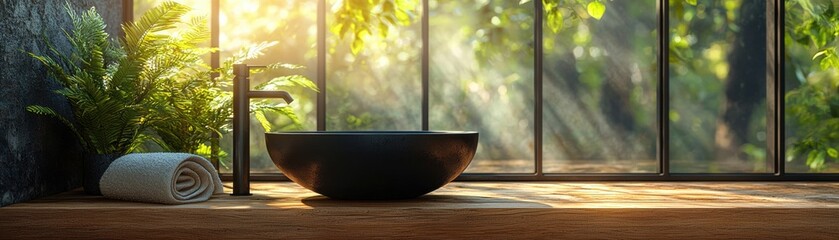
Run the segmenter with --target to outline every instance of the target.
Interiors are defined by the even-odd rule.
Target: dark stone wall
[[[71,24],[65,9],[65,1],[55,0],[0,0],[0,51],[2,58],[0,65],[0,206],[3,206],[69,190],[81,186],[81,152],[79,144],[67,128],[54,119],[35,115],[25,111],[25,106],[37,104],[53,107],[66,116],[70,116],[69,106],[65,100],[52,92],[60,86],[47,76],[44,67],[24,52],[43,53],[46,49],[43,40],[49,41],[64,53],[69,52],[70,45],[63,36],[63,29],[70,29]],[[71,7],[81,11],[94,6],[107,22],[108,30],[112,37],[117,37],[120,31],[119,25],[122,21],[122,0],[67,0]]]

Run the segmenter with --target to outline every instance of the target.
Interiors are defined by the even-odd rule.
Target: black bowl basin
[[[294,132],[266,133],[266,143],[270,156],[277,167],[294,182],[315,192],[334,199],[373,200],[415,198],[435,190],[450,182],[465,170],[474,156],[478,141],[478,132],[414,131],[385,131],[339,132]]]

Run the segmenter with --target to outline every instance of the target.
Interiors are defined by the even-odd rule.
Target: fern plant
[[[153,140],[166,151],[188,152],[206,156],[214,162],[218,162],[219,157],[223,157],[227,154],[220,150],[218,138],[231,131],[232,103],[233,64],[247,61],[263,55],[264,50],[277,44],[276,42],[263,42],[242,49],[231,57],[225,60],[218,69],[210,69],[204,64],[194,64],[195,68],[184,71],[170,79],[165,88],[162,92],[167,106],[166,111],[161,113],[166,120],[157,122],[153,127],[159,137]],[[266,131],[271,131],[271,124],[266,117],[266,113],[273,112],[284,116],[291,120],[295,128],[300,128],[302,124],[292,108],[286,104],[278,104],[265,101],[252,101],[250,109]],[[317,91],[316,85],[309,79],[301,75],[290,75],[275,78],[256,86],[255,89],[266,90],[272,90],[280,88],[297,87]],[[298,69],[302,67],[289,64],[278,63],[269,65],[269,69]],[[215,79],[210,77],[212,73],[219,74]],[[196,61],[201,62],[200,57]],[[256,72],[262,71],[256,68]]]
[[[48,106],[33,105],[26,108],[29,112],[54,117],[69,127],[87,152],[102,154],[122,154],[130,152],[139,144],[145,130],[160,119],[155,118],[157,112],[162,111],[164,102],[157,95],[160,91],[161,79],[174,74],[186,63],[174,56],[170,58],[160,56],[169,56],[173,43],[165,31],[175,28],[183,14],[189,11],[189,7],[172,2],[166,2],[150,10],[135,22],[122,25],[125,36],[117,42],[111,40],[105,30],[105,22],[93,8],[78,14],[68,6],[66,10],[72,21],[73,28],[71,32],[65,31],[65,35],[72,47],[72,51],[66,54],[58,51],[54,46],[48,44],[48,53],[41,55],[33,53],[28,53],[45,66],[49,74],[59,82],[62,88],[54,92],[65,97],[71,105],[73,119],[67,119]]]

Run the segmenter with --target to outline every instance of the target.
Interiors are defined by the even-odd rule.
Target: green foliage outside
[[[364,41],[367,36],[376,32],[383,36],[387,36],[389,29],[393,26],[399,25],[403,26],[411,24],[413,20],[417,18],[417,10],[418,0],[343,0],[333,8],[334,23],[330,27],[330,31],[343,38],[350,32],[353,38],[351,48],[353,53],[357,54],[363,49]]]
[[[532,165],[532,131],[532,85],[533,53],[532,49],[534,6],[533,1],[511,1],[501,0],[468,2],[446,1],[429,1],[430,31],[431,128],[445,130],[479,130],[482,136],[474,171],[491,171],[510,172],[528,171],[532,166],[514,166],[513,161]],[[393,25],[385,38],[378,32],[366,36],[364,50],[353,54],[350,43],[354,38],[340,40],[341,36],[333,31],[327,38],[329,53],[327,60],[327,128],[336,130],[353,129],[390,129],[415,130],[420,128],[419,96],[420,52],[419,5],[413,5],[415,19],[408,25]],[[544,1],[553,4],[546,12],[563,14],[563,19],[555,19],[553,23],[565,24],[565,37],[575,33],[580,22],[600,22],[588,13],[588,5],[595,1]],[[500,167],[496,169],[482,167],[483,163]],[[334,13],[327,13],[327,19],[335,21]],[[546,42],[545,49],[555,47]],[[334,1],[339,6],[345,1]],[[604,17],[610,10],[603,10]]]
[[[379,33],[383,38],[387,36],[391,28],[413,24],[419,19],[419,0],[341,0],[332,8],[333,22],[330,26],[330,31],[343,39],[350,33],[352,40],[351,48],[353,54],[357,54],[363,49],[366,37],[374,33]],[[544,7],[548,26],[554,32],[559,32],[562,28],[565,20],[563,16],[564,9],[573,14],[575,18],[580,18],[579,13],[573,9],[577,4],[585,7],[585,11],[589,16],[598,20],[601,19],[606,10],[606,6],[599,0],[542,0]],[[497,26],[503,21],[509,21],[509,19],[504,19],[502,14],[502,18],[496,17],[490,19],[489,23]],[[528,3],[532,0],[521,0],[517,5],[523,5]],[[490,1],[484,1],[478,5],[487,5]]]
[[[774,171],[767,153],[768,136],[767,127],[767,59],[771,58],[767,53],[767,22],[767,5],[772,5],[765,0],[669,0],[670,27],[668,31],[670,52],[669,56],[670,108],[666,113],[670,123],[670,159],[674,172],[753,172],[764,173]]]
[[[657,84],[656,52],[657,26],[656,1],[544,0],[545,100],[544,116],[545,171],[608,172],[654,172],[655,140],[655,91]],[[743,65],[737,56],[759,58],[765,47],[747,54],[735,46],[762,46],[764,42],[744,40],[743,32],[754,30],[753,23],[765,15],[765,0],[669,0],[671,29],[666,34],[670,36],[671,108],[667,113],[671,126],[671,166],[675,172],[771,172],[767,151],[765,88],[764,77],[763,68]],[[532,168],[532,47],[533,0],[431,1],[431,129],[479,130],[483,135],[473,171],[491,172],[527,171]],[[420,1],[412,0],[328,1],[327,106],[327,128],[331,130],[356,129],[393,129],[414,130],[419,128],[420,17]],[[835,49],[835,4],[827,0],[787,0],[785,74],[788,171],[835,171],[831,148],[836,148],[836,126],[832,123],[836,96]],[[222,47],[238,46],[244,42],[280,40],[280,47],[267,53],[309,67],[305,75],[312,76],[316,57],[314,32],[316,4],[312,2],[263,0],[246,2],[222,1],[222,13],[237,19],[222,25],[222,35],[246,28],[251,30],[228,36]],[[254,147],[256,171],[276,171],[259,147]],[[291,128],[289,120],[254,114],[254,118],[274,120],[274,127]],[[304,119],[312,130],[313,105],[306,105]],[[287,16],[272,23],[263,15]],[[296,93],[312,102],[315,96]],[[528,165],[516,168],[518,159]]]
[[[785,58],[786,62],[785,91],[787,135],[787,151],[786,160],[796,165],[804,164],[811,171],[836,171],[835,167],[831,168],[831,162],[839,162],[839,99],[839,60],[836,37],[839,33],[839,15],[836,1],[818,0],[789,0],[785,2],[786,15],[784,20],[786,24],[785,34],[786,48]]]
[[[655,158],[655,142],[655,100],[644,96],[654,96],[657,82],[654,53],[658,34],[670,36],[671,108],[667,113],[671,122],[671,156],[675,172],[771,172],[767,154],[765,61],[766,1],[738,0],[669,0],[671,27],[666,33],[657,33],[655,0],[625,4],[621,1],[545,1],[545,67],[546,87],[553,87],[545,94],[553,102],[546,102],[546,151],[553,152],[552,156],[568,165],[604,162],[596,171],[627,172],[635,169],[609,169],[622,160],[627,166]],[[533,13],[531,1],[487,1],[470,2],[430,1],[431,33],[432,126],[478,130],[485,134],[477,158],[495,161],[504,166],[509,159],[526,159],[531,157],[527,140],[531,138],[526,121],[532,113],[532,86],[526,84],[531,77]],[[344,111],[342,106],[327,107],[334,113],[345,114],[348,128],[356,124],[367,124],[365,128],[380,128],[392,120],[391,110],[412,108],[409,102],[402,108],[372,108]],[[329,94],[351,105],[387,91],[356,82],[366,90],[336,95],[331,88]],[[352,52],[357,57],[345,57],[336,50],[330,50],[330,56],[355,60],[353,68],[376,61],[374,53]],[[388,65],[375,70],[411,73],[411,66]],[[416,18],[410,25],[389,27],[391,33],[408,31],[418,24]],[[391,54],[413,52],[413,48],[391,49]],[[329,78],[330,82],[346,80],[350,73]],[[434,54],[449,51],[453,62]],[[470,58],[475,58],[478,67],[470,66]],[[453,71],[444,70],[449,64],[457,66]],[[462,48],[470,48],[472,53],[460,52]],[[462,38],[464,42],[458,46],[454,43]],[[404,114],[410,110],[395,110]],[[370,46],[382,44],[374,41]],[[412,82],[403,78],[397,81]]]
[[[543,148],[544,170],[548,172],[599,173],[656,172],[656,107],[657,62],[655,42],[658,36],[656,25],[655,1],[602,1],[607,10],[599,20],[587,12],[589,3],[585,1],[556,1],[564,17],[563,27],[555,33],[551,27],[550,15],[546,15],[546,26],[544,30],[543,105]]]

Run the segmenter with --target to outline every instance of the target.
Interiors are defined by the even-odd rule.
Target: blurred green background
[[[658,32],[657,0],[544,0],[543,127],[545,173],[649,173],[657,171],[656,149],[659,34],[667,34],[670,40],[669,77],[670,107],[666,113],[670,122],[671,172],[698,173],[764,173],[774,171],[766,148],[773,132],[768,131],[767,81],[771,81],[773,48],[767,48],[772,32],[773,5],[764,0],[668,0],[670,27],[666,33]],[[534,1],[526,0],[429,1],[429,9],[422,9],[420,0],[386,0],[364,1],[374,15],[392,13],[397,21],[391,22],[376,18],[365,21],[372,25],[363,33],[351,32],[342,37],[339,24],[346,24],[347,4],[359,1],[329,0],[327,44],[327,123],[327,130],[417,130],[421,128],[421,13],[429,10],[430,128],[434,130],[474,130],[482,133],[478,153],[467,172],[529,173],[534,171]],[[839,102],[837,95],[839,59],[835,51],[837,0],[786,0],[784,86],[786,105],[786,155],[788,172],[836,172]],[[315,80],[317,1],[281,0],[221,0],[220,25],[220,50],[222,59],[243,47],[265,41],[278,41],[263,57],[247,64],[290,63],[307,67],[301,70],[268,71],[253,77],[256,82],[282,75],[300,74]],[[256,172],[277,172],[264,148],[263,129],[252,120],[252,170]],[[315,129],[315,92],[293,91],[296,101],[292,104],[310,131]],[[179,0],[193,7],[195,15],[210,15],[210,0]],[[135,16],[162,0],[135,0]],[[294,128],[287,119],[271,115],[277,130]],[[222,148],[230,152],[231,136],[222,136]],[[591,6],[603,6],[602,17]],[[385,3],[397,6],[396,10],[386,8]]]

